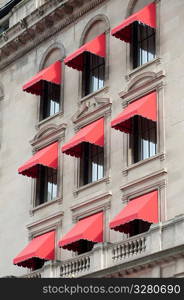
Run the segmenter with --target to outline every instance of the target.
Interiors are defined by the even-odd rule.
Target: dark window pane
[[[33,258],[32,259],[32,263],[31,264],[32,268],[31,266],[32,271],[34,271],[38,269],[42,268],[42,267],[44,264],[45,260],[35,257]]]
[[[135,235],[143,233],[149,230],[151,223],[141,220],[136,219],[136,220],[130,222],[129,227],[130,225],[130,230],[129,235],[130,237]]]
[[[98,180],[104,177],[104,151],[103,147],[101,147],[87,143],[83,143],[83,152],[82,157],[80,160],[80,185],[84,185]]]
[[[105,71],[105,65],[103,64],[99,67],[98,80],[99,78],[98,83],[98,89],[101,89],[104,85]]]
[[[91,251],[95,243],[90,241],[84,240],[80,240],[78,244],[77,251],[78,255]]]
[[[133,64],[133,68],[135,68],[154,59],[155,55],[155,29],[143,24],[138,22],[134,22],[132,25],[132,34],[131,49]]]
[[[96,91],[104,86],[105,66],[105,59],[103,58],[90,53],[86,53],[84,59],[84,68],[82,76],[83,96],[85,96],[91,93]]]
[[[9,27],[9,20],[6,21],[0,25],[0,34],[6,31]]]
[[[37,179],[36,186],[36,205],[39,205],[48,201],[50,201],[56,198],[57,196],[57,170],[55,169],[50,168],[42,166],[39,166],[39,175]]]
[[[141,160],[143,160],[152,156],[156,154],[157,149],[156,148],[157,143],[156,138],[156,122],[137,116],[136,116],[132,118],[132,133],[130,139],[130,146],[132,150],[132,162],[135,163]]]
[[[40,114],[40,119],[44,119],[55,114],[59,112],[60,108],[60,85],[58,85],[44,81],[42,83],[42,90],[43,92],[41,97]]]

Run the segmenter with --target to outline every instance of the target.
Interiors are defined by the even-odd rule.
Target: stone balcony
[[[147,266],[151,267],[157,264],[168,262],[178,257],[184,257],[184,214],[166,222],[153,225],[149,231],[143,234],[137,235],[126,240],[112,244],[110,243],[96,244],[91,252],[86,253],[67,260],[50,262],[45,263],[42,269],[32,272],[22,277],[30,278],[59,277],[66,278],[89,277],[111,277],[118,272],[122,274],[122,276],[126,276],[130,270],[136,271],[142,269]]]

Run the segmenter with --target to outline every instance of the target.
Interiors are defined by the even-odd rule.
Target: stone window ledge
[[[155,155],[146,159],[142,160],[138,162],[128,166],[122,170],[123,175],[126,176],[128,175],[128,172],[139,167],[143,166],[143,165],[148,163],[154,160],[160,159],[160,161],[166,160],[165,159],[165,153],[159,153]]]

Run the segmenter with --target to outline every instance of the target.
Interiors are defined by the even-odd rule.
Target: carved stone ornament
[[[90,115],[93,114],[95,115],[97,111],[98,111],[104,108],[111,106],[111,103],[110,98],[104,97],[96,97],[96,96],[92,98],[87,102],[82,103],[79,108],[77,112],[73,115],[72,119],[73,123],[77,123],[80,122],[81,119],[86,118]]]
[[[30,143],[34,148],[38,148],[43,145],[50,143],[53,141],[57,140],[61,140],[63,137],[64,139],[65,131],[67,124],[63,123],[64,124],[57,125],[53,124],[49,124],[45,126],[38,131],[34,137],[30,142]]]
[[[44,40],[52,36],[70,24],[74,22],[96,6],[105,1],[106,0],[85,0],[87,1],[79,0],[76,1],[72,0],[61,1],[55,0],[50,1],[45,1],[43,5],[35,10],[30,14],[26,16],[6,32],[1,35],[0,42],[1,53],[6,53],[6,55],[1,55],[0,60],[0,69],[4,68],[7,64],[21,57],[29,51],[39,44]],[[5,51],[5,47],[6,49],[9,42],[8,48],[9,46],[11,49],[11,43],[14,43],[15,39],[24,40],[25,35],[30,37],[25,40],[25,43],[19,43],[18,48],[13,51]],[[38,22],[42,22],[45,24],[44,27],[37,26]],[[22,5],[24,5],[24,1],[22,1]],[[49,24],[49,30],[47,29]],[[51,24],[53,26],[50,28]]]

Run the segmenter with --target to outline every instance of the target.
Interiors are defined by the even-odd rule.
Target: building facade
[[[183,0],[157,0],[68,0],[58,1],[37,0],[7,1],[0,1],[0,184],[1,188],[0,201],[0,277],[11,276],[32,278],[51,277],[184,277],[184,206],[182,199],[184,192],[182,173],[184,163],[182,138],[184,121],[183,76],[182,62],[184,62],[183,45]]]

